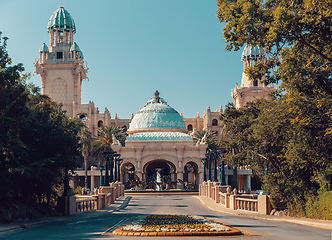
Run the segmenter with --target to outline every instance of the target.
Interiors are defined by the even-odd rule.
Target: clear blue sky
[[[74,19],[76,26],[76,32],[74,39],[82,51],[89,68],[88,74],[89,82],[85,81],[82,86],[82,104],[93,100],[102,113],[106,107],[110,110],[112,119],[116,112],[120,118],[130,118],[131,113],[135,113],[152,97],[155,90],[161,92],[160,96],[185,117],[195,117],[198,111],[202,117],[206,107],[211,106],[212,112],[233,101],[230,95],[232,87],[241,82],[243,66],[241,60],[242,51],[234,52],[226,51],[222,32],[224,27],[215,16],[217,12],[216,0],[96,0],[92,1],[72,0],[0,0],[0,31],[9,38],[7,49],[14,63],[23,63],[27,72],[34,72],[33,62],[39,57],[39,48],[45,42],[49,47],[49,36],[47,32],[48,19],[59,6],[64,6]],[[40,75],[31,76],[31,81],[41,87]]]

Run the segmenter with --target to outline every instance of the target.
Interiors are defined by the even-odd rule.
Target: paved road
[[[127,206],[123,209],[111,213],[107,211],[102,211],[76,215],[76,216],[47,223],[25,229],[8,234],[0,235],[0,239],[20,240],[31,239],[37,240],[42,239],[74,239],[133,239],[137,240],[148,239],[157,239],[152,237],[125,237],[109,235],[102,235],[102,233],[122,220],[141,214],[182,214],[199,215],[211,218],[244,230],[246,234],[244,236],[230,237],[226,239],[275,239],[290,240],[294,239],[309,240],[326,240],[331,239],[331,231],[322,229],[314,228],[288,223],[267,221],[248,218],[216,212],[206,207],[196,196],[180,195],[161,195],[159,196],[133,196]],[[187,239],[217,239],[217,237],[184,237]]]

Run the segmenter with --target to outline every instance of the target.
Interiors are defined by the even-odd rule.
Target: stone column
[[[90,192],[93,193],[93,189],[95,188],[95,176],[93,174],[92,168],[90,172],[91,173],[90,180],[91,178],[90,189],[91,187]]]

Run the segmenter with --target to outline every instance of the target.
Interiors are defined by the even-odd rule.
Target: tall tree
[[[221,22],[226,23],[223,34],[228,45],[227,50],[237,50],[245,44],[257,45],[265,49],[266,61],[256,62],[255,66],[247,68],[246,72],[252,80],[264,79],[265,83],[278,83],[278,92],[273,100],[265,103],[257,102],[238,110],[230,106],[221,117],[233,138],[229,143],[240,150],[232,158],[239,161],[256,161],[262,170],[265,163],[270,165],[269,172],[265,179],[266,184],[276,203],[281,199],[286,200],[290,208],[302,208],[307,199],[311,196],[317,195],[322,184],[319,179],[325,176],[331,175],[332,148],[328,143],[332,141],[332,35],[332,2],[321,0],[293,1],[279,0],[260,0],[246,1],[218,0],[218,16]],[[328,186],[332,184],[331,179],[326,181]]]
[[[60,194],[59,189],[63,184],[63,177],[66,169],[73,169],[77,167],[80,154],[78,147],[78,143],[77,134],[82,125],[77,119],[68,119],[60,106],[53,102],[46,96],[41,95],[38,88],[24,82],[28,75],[22,73],[24,70],[22,64],[11,66],[11,60],[6,50],[6,39],[5,37],[0,48],[0,122],[1,126],[0,131],[0,179],[1,183],[0,194],[0,220],[11,221],[10,214],[11,209],[16,209],[23,204],[29,208],[35,208],[39,204],[38,208],[46,210],[52,207],[56,204],[56,197]],[[19,211],[24,212],[25,207]],[[25,217],[34,217],[32,216],[26,215]]]

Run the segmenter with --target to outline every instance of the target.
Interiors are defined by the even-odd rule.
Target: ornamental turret
[[[87,78],[86,74],[88,69],[84,64],[82,51],[74,40],[74,35],[76,32],[75,22],[68,11],[64,7],[60,6],[51,16],[48,22],[47,29],[50,36],[49,48],[44,42],[39,51],[39,59],[34,64],[36,68],[35,72],[41,76],[42,86],[42,93],[47,95],[54,101],[63,104],[63,109],[66,110],[69,117],[73,117],[75,105],[81,105],[81,85],[83,80]]]
[[[265,61],[265,58],[263,50],[260,47],[256,46],[246,45],[242,53],[242,55],[241,59],[243,63],[243,70],[241,83],[241,87],[250,87],[263,86],[263,82],[262,84],[261,81],[253,80],[255,81],[250,80],[245,72],[248,66],[249,67],[253,67],[255,63],[256,62]]]
[[[257,46],[246,45],[242,53],[241,59],[243,63],[243,70],[241,82],[240,86],[236,83],[235,89],[231,91],[231,95],[233,98],[235,103],[235,107],[238,108],[243,107],[248,102],[253,101],[256,99],[263,98],[270,99],[270,94],[275,88],[272,86],[266,86],[263,81],[263,79],[257,80],[253,80],[249,78],[245,71],[248,67],[253,67],[256,62],[266,61],[263,49]]]

